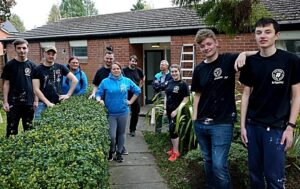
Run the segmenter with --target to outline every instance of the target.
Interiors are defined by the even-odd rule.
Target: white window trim
[[[40,42],[41,49],[42,48],[44,48],[48,46],[55,46],[55,42]]]
[[[69,41],[70,47],[87,47],[87,40],[72,40],[74,41]]]

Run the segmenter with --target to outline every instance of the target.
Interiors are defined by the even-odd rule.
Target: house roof
[[[274,19],[278,21],[281,24],[299,24],[300,22],[300,0],[261,0],[261,1],[267,8],[272,14]]]
[[[1,23],[0,28],[5,31],[5,32],[10,34],[13,33],[17,33],[18,31],[12,23],[7,20],[5,22]]]
[[[119,13],[99,15],[86,17],[79,17],[67,19],[63,19],[47,25],[44,25],[35,29],[18,34],[14,37],[22,37],[28,39],[34,39],[53,38],[80,37],[85,36],[92,37],[99,36],[103,37],[112,36],[134,36],[141,35],[145,36],[148,32],[152,34],[158,33],[180,31],[194,29],[198,29],[204,25],[197,15],[195,11],[183,8],[174,7],[172,8],[155,9],[140,11],[135,11]]]
[[[135,36],[160,35],[164,34],[169,35],[176,33],[184,34],[189,32],[194,34],[197,29],[207,27],[201,18],[197,15],[195,10],[177,7],[170,8],[156,9],[138,11],[134,11],[119,13],[99,15],[93,16],[64,19],[21,33],[16,34],[13,38],[20,37],[30,40],[48,40],[54,39],[56,40],[70,38],[92,38],[99,37],[103,38],[108,37],[116,37],[120,36],[125,37]],[[296,24],[299,26],[300,22],[300,0],[260,0],[266,6],[276,20],[282,25],[286,25],[288,26]]]

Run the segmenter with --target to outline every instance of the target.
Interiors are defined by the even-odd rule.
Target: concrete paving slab
[[[135,184],[118,185],[113,185],[112,184],[111,189],[168,189],[168,188],[167,184],[163,183],[164,182],[161,182],[157,183],[151,183]]]
[[[150,153],[132,153],[131,151],[129,155],[123,155],[124,161],[125,162],[119,163],[115,161],[110,162],[109,166],[135,166],[142,165],[147,166],[152,165],[156,165],[154,156]]]
[[[150,166],[121,166],[111,167],[109,172],[111,173],[110,180],[111,185],[119,185],[134,184],[153,183],[164,182],[164,180],[160,175],[158,171],[156,166],[152,165]]]

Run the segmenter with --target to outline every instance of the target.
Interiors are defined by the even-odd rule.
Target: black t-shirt
[[[170,80],[167,85],[165,90],[166,98],[167,98],[166,105],[167,113],[169,114],[177,108],[185,97],[189,96],[189,91],[188,86],[185,82],[180,80],[178,81]]]
[[[130,79],[138,86],[139,86],[140,81],[143,80],[144,76],[143,71],[139,68],[131,69],[128,67],[127,67],[123,69],[124,76]]]
[[[40,89],[44,95],[50,102],[55,104],[59,102],[59,95],[61,95],[63,76],[67,76],[70,71],[66,66],[56,63],[55,63],[51,66],[46,66],[42,64],[36,67],[33,74],[33,79],[39,79],[40,81]]]
[[[99,86],[103,79],[107,78],[109,75],[111,71],[110,68],[105,68],[104,66],[99,69],[97,71],[95,75],[92,83],[96,86]]]
[[[11,105],[33,105],[34,100],[34,96],[32,82],[32,74],[35,67],[35,64],[28,60],[24,62],[20,62],[15,59],[13,59],[7,63],[4,67],[3,72],[1,78],[5,80],[8,80],[10,84],[9,86],[8,103]]]
[[[204,61],[196,66],[193,73],[191,89],[193,91],[201,93],[201,95],[198,106],[197,115],[197,120],[204,120],[205,118],[209,118],[213,119],[215,123],[232,123],[236,115],[235,94],[235,75],[234,64],[236,57],[237,59],[238,54],[222,54],[213,62],[209,63],[205,63]]]
[[[259,52],[255,55],[247,58],[245,67],[241,70],[240,80],[245,86],[253,87],[249,99],[247,114],[247,118],[267,126],[280,127],[284,127],[289,118],[291,105],[290,103],[291,97],[291,86],[300,82],[300,59],[296,55],[279,49],[277,49],[276,53],[269,57],[262,57]]]

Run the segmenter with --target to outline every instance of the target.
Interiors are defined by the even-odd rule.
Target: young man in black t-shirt
[[[1,77],[4,81],[3,86],[3,106],[4,110],[7,114],[7,122],[6,137],[18,134],[18,127],[20,119],[22,118],[22,123],[24,131],[28,130],[32,127],[32,123],[34,111],[38,104],[38,100],[35,96],[33,91],[32,80],[32,72],[35,66],[27,57],[28,53],[28,42],[23,39],[17,39],[13,42],[17,56],[17,57],[8,62],[4,67],[3,72]]]
[[[132,55],[129,59],[129,66],[123,69],[124,76],[130,78],[135,84],[141,88],[142,88],[143,85],[145,80],[145,77],[142,70],[141,69],[137,67],[137,63],[138,59],[136,55]],[[138,121],[140,109],[140,102],[138,97],[130,107],[131,111],[130,125],[129,130],[130,128],[130,134],[133,138],[135,135],[136,128]],[[130,100],[133,95],[133,93],[129,91],[128,92],[128,100],[129,98]]]
[[[40,65],[35,68],[33,75],[33,86],[35,94],[39,97],[39,103],[38,108],[35,112],[35,118],[36,120],[40,119],[42,112],[48,107],[52,107],[56,104],[69,98],[72,94],[75,89],[78,82],[77,78],[74,75],[67,67],[61,64],[55,63],[56,55],[57,51],[54,46],[50,46],[45,48],[45,52],[44,53],[45,57],[45,61]],[[62,95],[62,86],[63,76],[66,76],[72,83],[70,88],[67,94]]]
[[[113,49],[107,49],[105,53],[104,60],[104,66],[98,69],[93,79],[93,89],[92,93],[89,97],[89,99],[94,99],[99,86],[103,79],[107,78],[109,75],[111,71],[111,66],[114,60],[114,54],[112,50]],[[104,99],[104,97],[101,98]]]
[[[238,54],[219,54],[217,49],[218,43],[214,32],[208,29],[201,29],[196,35],[195,41],[199,45],[201,53],[205,56],[206,59],[196,66],[193,73],[191,90],[195,92],[193,107],[193,118],[196,136],[201,148],[202,153],[205,160],[205,165],[206,183],[207,187],[227,189],[231,188],[231,185],[229,173],[227,166],[228,155],[233,135],[233,124],[236,118],[235,91],[235,61],[238,57]],[[241,59],[236,66],[242,64],[246,56],[254,54],[256,52],[244,52],[239,55],[239,59]]]
[[[248,161],[250,180],[250,187],[260,189],[266,188],[275,189],[281,189],[285,188],[285,151],[291,147],[293,140],[293,131],[295,127],[300,105],[300,59],[296,55],[276,48],[275,43],[279,36],[279,25],[275,20],[268,18],[263,18],[257,21],[255,28],[255,37],[260,50],[257,54],[247,59],[246,66],[241,70],[240,81],[245,85],[242,97],[241,112],[241,137],[248,150]]]

